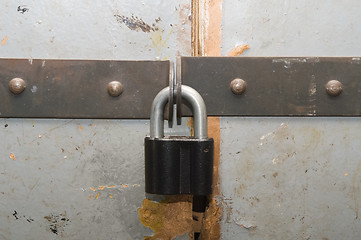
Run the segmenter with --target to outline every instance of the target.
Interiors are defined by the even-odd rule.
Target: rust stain
[[[83,128],[80,124],[78,127],[78,128],[80,132]]]
[[[5,36],[3,40],[2,39],[1,44],[3,47],[6,43],[8,39],[8,36]]]
[[[90,195],[89,198],[90,199],[94,196],[92,195]]]
[[[95,198],[95,200],[97,200],[100,194],[99,192],[98,192]]]
[[[144,199],[141,208],[138,209],[139,219],[143,225],[150,228],[154,231],[154,235],[144,238],[150,240],[162,239],[167,240],[174,239],[175,237],[183,235],[192,231],[192,226],[193,222],[192,215],[192,197],[189,195],[181,195],[179,196],[169,196],[166,200],[159,203],[152,201],[148,199]]]
[[[112,186],[107,186],[107,188],[115,188],[117,186],[114,185],[110,185]]]
[[[100,186],[99,185],[98,190],[105,190],[103,189],[107,186]]]
[[[14,154],[12,153],[10,153],[10,157],[12,160],[16,160],[16,158]]]
[[[222,0],[192,0],[192,56],[220,56],[221,52],[222,32],[221,33],[222,15]],[[218,170],[220,155],[220,121],[219,117],[208,117],[208,135],[214,139],[214,161],[213,184],[213,194],[208,198],[209,205],[204,214],[203,222],[201,228],[201,232],[200,239],[208,239],[213,240],[220,239],[220,226],[221,208],[216,204],[215,196],[219,195],[218,182]]]
[[[200,3],[199,10],[200,8],[199,17],[200,18],[199,23],[200,50],[202,56],[221,56],[221,41],[222,37],[221,33],[222,15],[222,0],[200,0],[201,5]]]
[[[89,188],[93,191],[95,191],[97,190],[93,187],[91,187]]]
[[[112,194],[111,196],[110,194],[110,198],[113,198]]]
[[[191,118],[190,116],[186,124],[186,125],[191,128],[191,136],[194,136],[194,124],[192,116]]]
[[[240,45],[234,48],[227,53],[228,56],[238,56],[242,54],[246,49],[250,49],[250,46],[245,44],[244,45]]]
[[[220,239],[220,221],[222,210],[217,204],[216,199],[215,201],[215,196],[219,195],[219,184],[218,180],[219,176],[219,171],[218,171],[220,156],[220,117],[209,117],[208,120],[208,136],[214,139],[214,158],[213,181],[213,193],[209,199],[209,205],[205,212],[203,221],[203,225],[201,229],[201,239],[216,240]]]
[[[348,173],[346,172],[343,174],[346,176],[348,176]]]
[[[199,0],[193,0],[192,3],[192,10],[191,8],[192,15],[191,42],[192,52],[192,56],[199,56],[200,54],[200,48],[199,29],[200,31],[199,22]]]
[[[123,184],[122,186],[123,188],[127,188],[129,186],[127,184]]]

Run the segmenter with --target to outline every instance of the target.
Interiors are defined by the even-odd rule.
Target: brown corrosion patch
[[[250,46],[245,44],[244,45],[240,45],[234,48],[227,53],[228,56],[238,56],[242,54],[246,49],[250,49]]]
[[[218,170],[220,157],[220,117],[208,117],[208,136],[214,139],[214,157],[213,180],[213,194],[209,198],[209,205],[204,215],[203,224],[201,230],[201,239],[214,240],[220,239],[220,226],[219,222],[221,217],[221,208],[218,206],[214,197],[219,195],[219,188],[218,184],[219,172]]]
[[[180,195],[178,196],[170,196],[165,200],[161,202],[157,203],[152,201],[148,199],[144,199],[141,208],[138,209],[139,219],[143,225],[150,228],[154,231],[154,235],[143,239],[154,240],[158,239],[167,240],[174,239],[175,237],[183,235],[192,231],[192,225],[193,221],[192,216],[192,197],[188,195]]]

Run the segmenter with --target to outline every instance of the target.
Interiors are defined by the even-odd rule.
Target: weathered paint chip
[[[3,47],[6,43],[8,39],[8,36],[5,36],[3,40],[2,39],[1,44]]]
[[[239,45],[231,50],[226,54],[229,56],[238,56],[242,54],[246,49],[250,49],[250,46],[245,44],[241,45]]]

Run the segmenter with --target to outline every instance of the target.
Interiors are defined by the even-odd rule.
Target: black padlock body
[[[205,195],[210,195],[212,192],[213,162],[214,140],[211,138],[201,139],[197,139],[190,137],[177,137],[172,136],[163,138],[155,138],[145,137],[145,191],[152,194],[171,195],[182,194]]]

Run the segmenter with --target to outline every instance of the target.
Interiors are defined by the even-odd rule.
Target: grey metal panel
[[[8,1],[1,1],[0,6],[0,11],[2,18],[0,22],[0,41],[6,39],[1,46],[1,57],[12,58],[46,59],[51,58],[70,59],[95,59],[146,60],[158,58],[163,60],[168,59],[175,59],[175,55],[189,55],[191,47],[191,21],[189,17],[190,5],[188,0],[170,1],[155,0],[149,1],[142,1],[124,0],[120,1],[106,0],[94,0],[90,2],[86,0],[79,0],[75,1],[69,0],[60,1],[48,0],[27,0],[22,2]],[[28,11],[18,11],[19,7]]]
[[[336,0],[320,0],[316,1],[308,0],[301,1],[283,0],[268,1],[262,0],[244,0],[240,1],[232,0],[223,1],[222,7],[223,11],[222,24],[222,55],[226,55],[231,49],[240,44],[248,44],[251,48],[243,53],[244,56],[351,56],[361,56],[361,50],[360,41],[361,29],[358,24],[361,20],[360,10],[361,6],[361,1],[347,0],[340,1]]]
[[[0,239],[10,240],[25,239],[34,240],[63,239],[139,239],[152,234],[151,230],[142,226],[138,218],[137,209],[145,198],[143,185],[144,177],[143,141],[145,136],[149,131],[148,121],[78,120],[0,119]],[[0,2],[0,40],[1,58],[54,59],[89,59],[134,60],[175,59],[175,55],[190,55],[190,41],[191,21],[189,17],[190,7],[188,0],[166,1],[157,0],[147,1],[80,0],[74,1],[25,0],[21,2],[5,1]],[[118,187],[92,191],[90,187],[98,187],[104,185],[113,184]],[[148,25],[155,30],[143,31],[140,26]],[[50,228],[56,224],[58,235],[54,234]],[[10,158],[11,151],[15,156],[16,161]],[[19,220],[13,216],[15,209]],[[29,8],[24,13],[19,9]],[[132,27],[131,23],[136,23],[137,27]],[[94,199],[99,191],[98,200]],[[183,125],[182,130],[189,129]],[[123,189],[124,183],[129,185]]]
[[[326,239],[330,240],[345,239],[359,239],[361,235],[360,207],[361,199],[361,122],[358,118],[229,118],[223,117],[221,121],[221,149],[220,172],[221,195],[218,200],[223,207],[222,228],[222,239]]]
[[[0,149],[0,239],[51,239],[58,237],[69,239],[143,239],[143,236],[151,235],[151,231],[142,226],[138,218],[137,209],[141,206],[144,196],[144,174],[143,143],[145,135],[149,132],[149,121],[84,120],[40,120],[0,119],[0,136],[1,140]]]
[[[139,220],[137,211],[145,197],[144,186],[144,138],[149,132],[149,121],[141,120],[85,120],[17,119],[0,119],[0,203],[0,239],[8,240],[23,239],[35,240],[63,238],[76,240],[83,239],[141,239],[145,236],[152,235],[152,231],[141,224]],[[183,125],[172,129],[166,129],[166,134],[191,134],[184,118]]]

